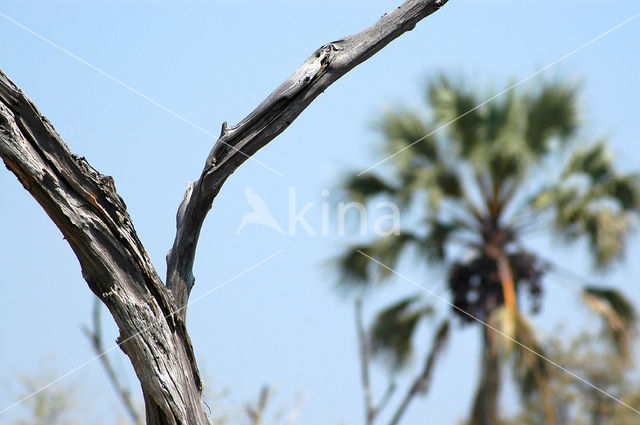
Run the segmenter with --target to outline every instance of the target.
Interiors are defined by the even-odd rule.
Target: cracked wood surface
[[[0,71],[0,155],[8,169],[14,173],[59,228],[80,262],[83,276],[90,288],[108,308],[117,323],[120,333],[118,340],[120,347],[130,358],[140,382],[147,401],[147,418],[149,423],[175,424],[207,424],[208,420],[202,406],[202,385],[190,341],[182,320],[174,313],[175,305],[171,295],[156,272],[142,244],[136,234],[124,202],[117,193],[112,178],[101,174],[90,166],[86,159],[72,154],[56,131],[26,95]]]
[[[223,124],[220,137],[210,152],[200,177],[188,187],[176,217],[176,237],[167,257],[167,275],[166,286],[159,277],[135,231],[124,202],[116,191],[113,179],[98,172],[84,158],[73,154],[52,126],[31,101],[5,74],[0,71],[0,154],[6,166],[38,202],[61,231],[79,260],[84,278],[90,288],[109,309],[120,331],[118,345],[129,357],[143,389],[147,424],[192,425],[210,425],[203,403],[202,383],[185,323],[188,298],[194,282],[192,271],[196,248],[202,224],[223,183],[243,162],[287,128],[312,101],[335,81],[445,4],[448,0],[408,0],[364,31],[327,44],[318,49],[249,115],[235,126]]]

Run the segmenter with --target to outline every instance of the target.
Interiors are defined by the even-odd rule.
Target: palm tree
[[[501,364],[508,359],[514,364],[514,375],[524,396],[539,395],[544,401],[546,421],[554,424],[554,410],[546,391],[547,363],[531,351],[541,354],[543,349],[522,307],[525,292],[533,315],[542,301],[543,282],[548,273],[560,270],[557,265],[527,247],[527,237],[534,232],[546,232],[566,245],[570,242],[585,240],[597,269],[605,270],[624,255],[626,243],[640,212],[640,175],[616,171],[604,140],[585,144],[580,128],[576,86],[546,81],[523,95],[510,90],[500,98],[483,104],[476,94],[462,84],[441,76],[431,81],[426,94],[430,115],[403,108],[386,111],[375,126],[383,141],[384,152],[392,158],[386,164],[364,174],[347,176],[341,184],[348,199],[368,203],[383,199],[395,202],[411,217],[419,216],[414,226],[349,247],[337,259],[340,285],[365,289],[385,280],[406,253],[417,254],[419,260],[445,269],[453,314],[463,324],[482,324],[481,372],[471,412],[471,425],[492,425],[497,423]],[[370,334],[374,352],[392,353],[397,365],[405,363],[416,325],[427,310],[417,298],[399,300],[379,314]],[[625,354],[635,318],[630,302],[613,289],[583,285],[578,293],[604,320],[613,343]]]

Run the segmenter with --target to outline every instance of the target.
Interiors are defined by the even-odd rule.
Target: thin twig
[[[101,363],[113,387],[134,424],[139,425],[143,425],[144,421],[133,403],[130,390],[120,381],[107,354],[99,356]],[[101,354],[105,352],[100,316],[101,302],[97,297],[94,302],[92,321],[92,330],[85,326],[83,330],[90,341],[93,349],[96,354]]]
[[[399,424],[400,420],[406,411],[410,402],[416,395],[426,393],[430,382],[434,364],[437,356],[443,347],[449,332],[449,321],[445,321],[439,328],[434,337],[432,344],[431,350],[428,355],[421,373],[416,377],[389,423],[389,425],[395,425]]]
[[[356,298],[355,305],[355,316],[360,355],[361,375],[364,397],[365,419],[366,425],[372,425],[376,414],[376,409],[374,408],[370,380],[370,375],[369,371],[370,365],[370,355],[369,346],[363,322],[362,313],[362,296],[360,295]]]
[[[384,409],[395,392],[396,386],[395,381],[391,380],[383,396],[379,402],[374,408],[374,420],[377,415],[380,412]]]
[[[251,421],[251,425],[261,425],[263,416],[267,406],[271,392],[269,386],[265,385],[261,390],[258,401],[255,408],[248,403],[245,406],[245,410]]]

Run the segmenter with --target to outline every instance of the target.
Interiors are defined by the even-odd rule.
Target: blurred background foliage
[[[607,342],[622,369],[631,363],[630,347],[635,331],[637,317],[633,306],[620,291],[582,277],[579,271],[568,270],[527,245],[532,234],[548,233],[563,249],[580,242],[587,244],[595,268],[604,272],[625,256],[625,248],[640,218],[640,174],[619,172],[604,140],[588,133],[579,109],[580,87],[560,81],[542,81],[525,89],[504,90],[499,98],[479,94],[478,90],[443,73],[429,80],[424,95],[426,112],[400,107],[384,111],[373,122],[381,141],[381,165],[362,173],[348,172],[340,183],[344,199],[361,202],[370,207],[383,200],[399,204],[408,219],[400,230],[349,246],[335,259],[340,289],[361,296],[380,287],[392,277],[409,280],[395,270],[406,256],[443,271],[447,286],[450,318],[440,319],[426,293],[393,302],[375,316],[365,343],[374,357],[382,357],[393,373],[403,368],[412,354],[419,321],[451,320],[459,326],[476,325],[482,334],[481,368],[468,423],[472,425],[496,425],[500,419],[499,398],[504,366],[511,363],[510,377],[519,389],[524,404],[537,408],[538,418],[531,423],[567,423],[558,413],[556,391],[569,392],[568,383],[560,390],[555,368],[542,357],[558,355],[560,365],[564,359],[558,347],[549,347],[530,323],[529,315],[539,312],[548,275],[555,273],[568,277],[570,289],[603,321],[601,339]],[[432,359],[433,350],[417,354]],[[439,351],[446,345],[439,341],[436,345]],[[400,416],[408,406],[400,404]]]
[[[402,107],[384,111],[373,123],[381,141],[381,155],[390,161],[372,171],[346,174],[340,184],[344,198],[371,206],[382,200],[396,203],[411,220],[398,232],[378,236],[349,246],[333,260],[338,272],[337,280],[341,293],[354,294],[366,425],[380,422],[384,415],[390,425],[399,425],[412,400],[429,393],[432,374],[453,330],[475,324],[482,334],[481,361],[475,397],[464,425],[562,424],[577,425],[624,425],[637,423],[638,414],[627,406],[640,406],[640,388],[632,362],[631,348],[636,334],[637,316],[634,305],[618,290],[582,277],[580,271],[568,270],[526,245],[531,234],[550,233],[563,248],[581,240],[588,245],[595,268],[604,271],[624,256],[626,244],[637,226],[640,208],[640,174],[619,172],[604,140],[585,133],[579,110],[579,87],[558,81],[544,81],[525,90],[513,90],[488,103],[475,90],[442,74],[430,80],[424,94],[427,113]],[[549,274],[563,274],[572,292],[602,320],[600,333],[542,336],[530,322],[530,316],[539,312]],[[388,303],[365,325],[362,310],[368,294],[395,276],[398,264],[407,256],[442,271],[449,307],[444,313],[428,290]],[[228,391],[213,391],[209,403],[217,408],[212,414],[216,424],[293,425],[302,407],[302,398],[275,407],[273,387],[263,386],[255,401],[228,403]],[[67,425],[87,422],[89,405],[75,396],[82,390],[68,385],[44,389],[25,401],[24,417],[14,425]],[[102,366],[127,414],[119,423],[142,423],[142,402],[135,400],[106,355],[101,357]],[[514,382],[520,393],[520,410],[511,416],[500,410],[500,391],[505,377]],[[91,324],[83,329],[97,355],[105,350],[100,323],[100,303],[96,303]],[[375,397],[369,369],[375,360],[388,370],[389,380],[385,394]],[[405,389],[397,385],[397,378],[415,358],[423,364]],[[32,393],[49,375],[22,377],[18,396]],[[432,328],[430,345],[425,352],[416,352],[416,336],[420,327]],[[598,388],[590,386],[545,361],[544,356]]]

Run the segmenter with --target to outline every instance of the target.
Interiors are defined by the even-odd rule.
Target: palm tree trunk
[[[515,312],[517,309],[517,300],[513,275],[509,261],[504,253],[500,251],[499,255],[497,257],[498,272],[502,286],[505,304],[505,305],[510,312]]]
[[[500,367],[497,349],[491,337],[489,328],[483,326],[482,333],[483,336],[481,374],[475,396],[470,424],[473,425],[497,425],[498,402],[500,386]]]

